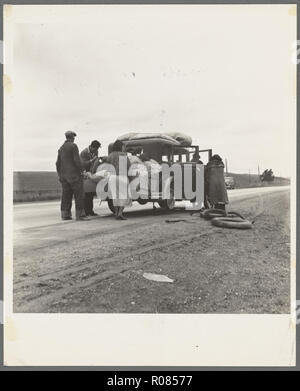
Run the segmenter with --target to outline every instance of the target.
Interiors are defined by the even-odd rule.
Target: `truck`
[[[229,176],[225,176],[224,180],[225,179],[226,190],[227,189],[235,189],[235,182],[234,178]]]
[[[159,133],[130,133],[120,137],[117,139],[123,142],[123,151],[130,154],[135,150],[141,154],[145,154],[160,164],[166,163],[170,167],[174,162],[181,167],[181,176],[182,188],[185,183],[184,173],[191,169],[192,185],[194,191],[196,191],[195,186],[202,186],[203,198],[204,203],[204,165],[200,158],[205,160],[202,154],[207,155],[206,159],[208,162],[212,155],[212,149],[200,149],[198,145],[193,145],[190,137],[180,133],[167,134]],[[191,202],[195,201],[186,197],[184,189],[182,189],[182,197],[178,198],[174,191],[174,182],[171,177],[168,181],[163,183],[161,174],[158,179],[159,183],[157,195],[149,191],[149,196],[136,199],[138,203],[143,205],[147,203],[157,203],[162,208],[166,210],[173,210],[175,206],[175,201],[189,200]],[[113,200],[109,197],[104,198],[100,197],[103,201],[107,201],[109,209],[114,212]],[[203,179],[202,183],[197,183],[196,179],[196,170],[200,170]],[[112,152],[112,142],[108,147],[108,153]],[[169,198],[165,198],[164,194],[169,194]]]

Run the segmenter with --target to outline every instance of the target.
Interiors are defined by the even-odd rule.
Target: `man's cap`
[[[71,131],[67,131],[66,130],[65,135],[67,138],[70,137],[76,137],[77,136],[75,132]]]

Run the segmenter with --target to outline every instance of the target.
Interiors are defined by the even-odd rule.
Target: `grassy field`
[[[13,202],[28,202],[32,201],[55,200],[59,199],[61,194],[61,187],[56,172],[26,171],[22,172],[14,172],[13,184],[14,188],[13,193]],[[228,176],[234,177],[236,185],[236,188],[243,188],[254,187],[269,186],[288,185],[290,180],[276,177],[274,182],[268,184],[260,182],[257,175],[240,174],[228,173]]]
[[[25,172],[14,172],[13,183],[13,202],[19,202],[49,200],[55,200],[60,198],[61,192],[61,187],[56,172],[32,172],[29,171]]]
[[[267,183],[265,182],[261,182],[257,175],[241,174],[229,173],[225,176],[233,177],[235,181],[236,187],[237,188],[241,188],[260,187],[273,186],[288,185],[290,184],[290,180],[286,178],[276,177],[275,176],[274,182]]]

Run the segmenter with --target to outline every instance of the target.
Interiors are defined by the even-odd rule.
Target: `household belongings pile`
[[[132,132],[123,135],[118,138],[118,140],[126,142],[127,141],[137,141],[139,140],[144,143],[145,141],[158,142],[168,143],[184,147],[189,147],[192,143],[192,138],[189,136],[179,132],[159,133],[140,133]],[[97,191],[97,197],[101,200],[105,200],[107,196],[106,192],[109,188],[104,187],[105,192],[101,191],[102,187],[96,185],[104,178],[108,183],[108,177],[111,175],[108,163],[103,163],[99,165],[95,174],[89,174],[85,181],[85,191]],[[152,159],[144,162],[136,156],[129,156],[129,159],[134,166],[134,170],[141,178],[141,184],[140,192],[143,193],[148,194],[148,188],[142,185],[147,182],[150,186],[150,180],[144,182],[142,178],[148,176],[149,179],[150,173],[156,173],[160,171],[161,167],[159,163]],[[86,190],[88,186],[90,190]]]
[[[131,167],[131,173],[133,177],[140,176],[139,182],[140,186],[136,190],[142,194],[146,196],[148,195],[149,186],[151,185],[151,175],[159,173],[161,170],[161,165],[152,159],[148,160],[150,161],[143,162],[137,157],[134,156],[133,163]],[[95,184],[97,196],[100,200],[105,200],[107,197],[107,191],[109,190],[107,186],[97,186],[101,180],[105,180],[106,183],[109,183],[109,178],[112,173],[108,164],[107,163],[103,163],[98,166],[96,174],[89,174],[87,179]],[[129,160],[131,160],[131,156],[129,156]]]

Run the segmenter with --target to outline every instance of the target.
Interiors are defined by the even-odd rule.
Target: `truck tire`
[[[169,194],[170,198],[169,199],[165,199],[158,201],[159,206],[163,209],[170,211],[174,209],[175,207],[174,189],[174,184],[172,180],[171,181],[170,185],[169,183],[170,190]]]
[[[107,202],[109,208],[112,213],[115,214],[115,208],[113,204],[113,200],[112,199],[108,199]]]
[[[148,200],[139,198],[137,201],[140,205],[144,205],[147,204]]]
[[[163,209],[168,210],[169,210],[169,211],[174,209],[175,207],[175,200],[173,199],[167,199],[169,200],[164,200],[158,201],[159,206]]]

